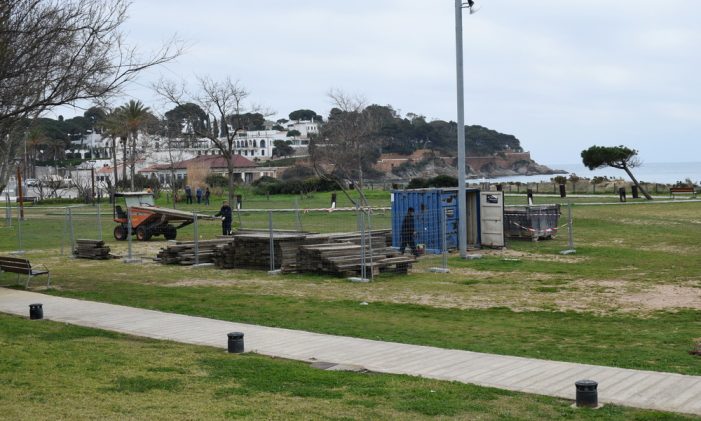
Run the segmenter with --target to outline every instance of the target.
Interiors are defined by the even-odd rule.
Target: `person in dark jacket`
[[[213,216],[217,217],[221,216],[222,222],[222,235],[230,235],[232,230],[232,209],[230,206],[228,201],[224,201],[222,206],[219,212]]]
[[[409,246],[414,256],[418,256],[416,245],[414,239],[415,232],[414,211],[413,207],[409,207],[406,215],[403,220],[401,228],[400,237],[400,253],[403,254],[407,245]]]
[[[202,201],[203,191],[199,185],[196,189],[196,194],[197,204],[201,204]]]
[[[206,189],[204,195],[204,204],[208,206],[210,203],[210,197],[211,193],[209,187],[206,187]]]
[[[191,187],[188,185],[186,185],[184,191],[185,189],[186,200],[186,204],[191,204],[193,203],[192,192]]]

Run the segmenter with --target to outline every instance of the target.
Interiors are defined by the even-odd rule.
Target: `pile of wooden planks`
[[[271,252],[270,245],[271,240],[270,233],[250,233],[238,234],[234,236],[233,251],[230,247],[228,250],[233,252],[233,256],[227,260],[222,257],[224,261],[233,261],[236,268],[262,269],[270,269]],[[298,248],[305,238],[305,234],[273,232],[272,240],[274,249],[274,268],[286,271],[293,271],[296,264],[296,257]]]
[[[232,239],[227,243],[222,245],[218,245],[213,252],[213,262],[217,268],[226,269],[231,269],[236,268],[236,253],[235,255],[236,248],[234,244],[234,240]]]
[[[359,232],[320,234],[298,233],[286,231],[273,231],[272,240],[274,251],[274,269],[279,269],[285,272],[302,272],[325,273],[337,275],[354,275],[362,272],[364,247],[364,263],[367,271],[377,273],[389,270],[406,273],[415,258],[400,256],[397,251],[388,246],[388,236],[391,242],[391,232],[387,230],[376,230],[366,232],[364,240]],[[261,269],[267,270],[271,269],[270,260],[271,235],[269,231],[247,231],[237,233],[225,244],[217,245],[212,254],[212,259],[217,267],[225,269],[236,268]]]
[[[349,242],[342,242],[300,246],[297,261],[297,269],[301,272],[326,273],[335,275],[350,276],[362,273],[362,266],[365,265],[366,275],[390,271],[406,273],[415,259],[411,257],[402,256],[393,249],[386,247],[371,248],[366,245],[363,257],[363,246]]]
[[[98,240],[82,239],[78,239],[73,250],[73,255],[77,258],[97,260],[105,260],[114,258],[110,253],[110,247],[105,245],[104,241]]]
[[[167,246],[161,249],[154,260],[161,263],[167,264],[192,265],[196,263],[195,252],[195,241],[169,241]],[[233,241],[230,237],[229,239],[204,240],[198,241],[198,257],[197,262],[201,264],[214,262],[214,258],[215,250],[217,246],[225,245]]]

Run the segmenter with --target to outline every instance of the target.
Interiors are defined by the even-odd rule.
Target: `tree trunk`
[[[130,163],[131,191],[134,192],[135,190],[134,180],[135,176],[136,144],[136,137],[132,133],[132,138],[130,146]]]
[[[637,186],[640,191],[645,197],[648,200],[653,200],[652,196],[646,191],[634,176],[628,167],[629,166],[624,166],[623,168],[636,186]]]
[[[112,188],[112,203],[115,203],[115,198],[114,194],[116,193],[117,189],[118,176],[117,163],[116,137],[117,136],[112,136],[111,150],[113,162],[113,174],[114,180]]]
[[[128,141],[129,140],[125,139],[122,143],[123,149],[123,160],[122,177],[122,181],[125,182],[127,178],[127,172],[126,168],[127,164],[127,153]]]
[[[225,154],[227,161],[228,183],[228,199],[230,206],[233,202],[234,186],[234,170],[231,153],[227,157]]]

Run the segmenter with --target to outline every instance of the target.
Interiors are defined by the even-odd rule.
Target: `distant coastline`
[[[701,184],[701,162],[682,162],[678,163],[644,163],[639,167],[633,169],[633,174],[642,182],[650,183],[673,184],[679,181],[684,181],[688,178],[697,184]],[[612,179],[621,179],[628,180],[627,174],[623,171],[612,168],[605,168],[592,171],[580,164],[547,164],[551,169],[564,171],[566,176],[573,173],[580,177],[591,178],[597,176],[605,176]],[[484,181],[513,182],[529,182],[548,181],[555,175],[549,174],[540,174],[536,175],[512,175],[497,177],[485,177]]]

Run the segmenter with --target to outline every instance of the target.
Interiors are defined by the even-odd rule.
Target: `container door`
[[[480,215],[481,237],[481,245],[489,247],[504,247],[504,225],[503,227],[504,213],[503,192],[496,192],[486,191],[480,193]]]

